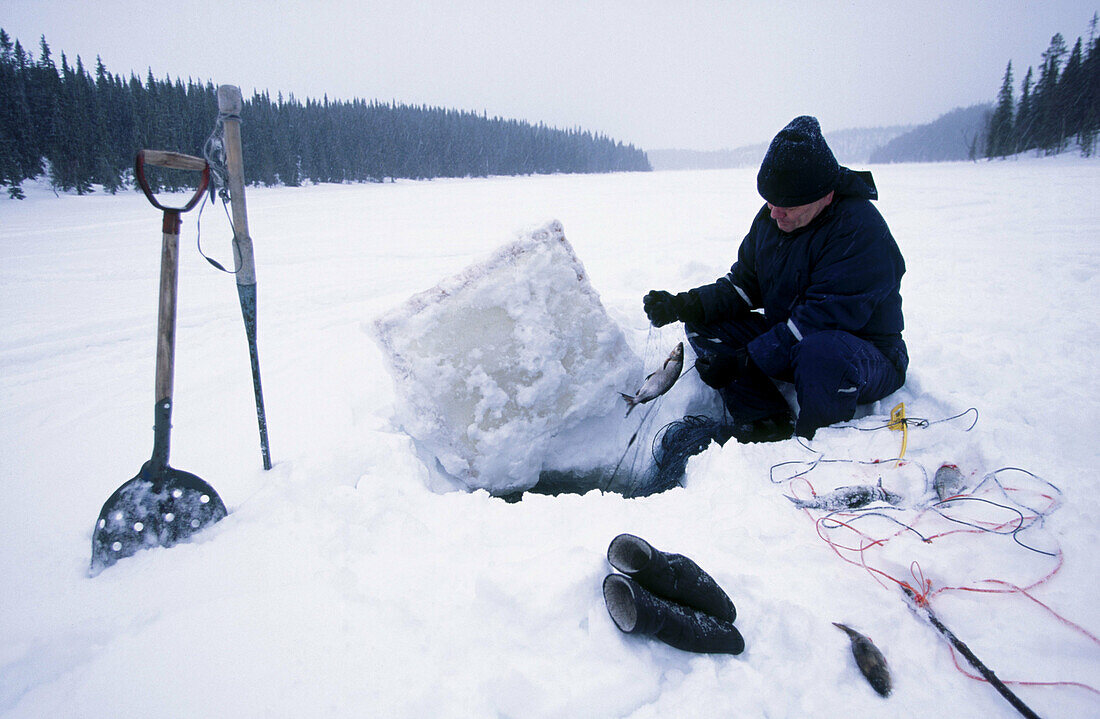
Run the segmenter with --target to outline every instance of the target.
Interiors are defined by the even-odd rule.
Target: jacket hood
[[[839,175],[835,189],[836,195],[854,197],[859,199],[872,200],[878,200],[878,193],[871,171],[855,171],[841,165],[839,169]]]

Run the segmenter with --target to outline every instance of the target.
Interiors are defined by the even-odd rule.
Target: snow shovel
[[[93,533],[90,576],[143,549],[156,546],[170,547],[227,515],[224,503],[212,487],[196,475],[168,466],[172,405],[178,262],[178,243],[182,213],[193,208],[206,190],[209,180],[209,167],[203,159],[178,153],[144,150],[138,153],[135,164],[135,175],[148,200],[163,213],[163,227],[155,381],[156,397],[154,412],[154,445],[151,459],[144,464],[136,476],[119,487],[103,505]],[[162,206],[154,196],[145,177],[145,165],[202,172],[199,188],[185,206],[178,208]]]

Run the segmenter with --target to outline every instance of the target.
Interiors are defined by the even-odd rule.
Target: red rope
[[[1013,680],[1005,680],[1001,680],[1005,685],[1039,687],[1074,687],[1086,690],[1095,694],[1100,695],[1100,691],[1089,685],[1080,682],[1068,681],[1052,681],[1048,682]],[[957,654],[953,646],[949,646],[954,665],[959,672],[968,678],[979,682],[988,683],[986,679],[979,675],[973,674],[966,669],[959,663]]]
[[[1031,595],[1029,591],[1051,580],[1063,566],[1064,557],[1060,548],[1055,552],[1056,564],[1045,576],[1023,587],[998,579],[984,579],[967,586],[933,588],[932,581],[925,577],[919,563],[915,561],[909,566],[912,583],[898,578],[868,562],[867,551],[875,547],[883,547],[890,541],[916,528],[909,524],[890,535],[876,538],[855,527],[848,519],[860,516],[857,512],[834,512],[815,519],[815,527],[818,535],[842,561],[863,568],[881,587],[892,588],[888,582],[909,588],[914,594],[918,606],[929,606],[932,598],[943,593],[955,591],[1012,595],[1021,595],[1040,607],[1065,626],[1100,646],[1100,638],[1060,614],[1048,605]],[[1039,494],[1050,502],[1045,509],[1030,516],[1021,515],[1004,522],[974,521],[980,528],[946,530],[922,539],[926,543],[960,534],[1003,533],[1010,528],[1014,532],[1048,512],[1058,504],[1050,495]],[[1100,690],[1084,683],[1069,681],[1054,681],[1048,682],[1014,680],[1003,683],[1021,686],[1042,687],[1075,687],[1100,695]],[[858,547],[836,542],[828,533],[840,529],[850,531],[858,539]],[[959,672],[971,679],[986,682],[986,678],[970,673],[960,665],[953,646],[951,652],[953,662]],[[804,477],[799,477],[806,485],[813,496],[818,496],[811,483]],[[928,512],[923,509],[914,520],[913,524],[922,521]],[[1006,492],[1026,491],[1001,485]],[[805,516],[815,518],[809,509],[804,509]],[[858,562],[844,553],[856,553]],[[1001,588],[985,588],[985,584],[995,585]]]

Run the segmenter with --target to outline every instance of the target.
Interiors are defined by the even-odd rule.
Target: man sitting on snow
[[[810,439],[818,428],[853,418],[858,404],[876,401],[899,389],[904,382],[909,359],[902,336],[903,323],[900,281],[905,269],[902,255],[883,218],[870,202],[878,197],[871,174],[839,166],[814,117],[796,117],[772,141],[757,176],[757,189],[766,202],[756,216],[729,273],[716,282],[674,295],[664,291],[650,291],[643,300],[646,314],[656,327],[683,320],[688,340],[697,353],[696,368],[704,382],[718,390],[734,422],[730,430],[740,442],[773,441],[789,438],[794,433]],[[798,424],[772,379],[793,382],[799,407]]]

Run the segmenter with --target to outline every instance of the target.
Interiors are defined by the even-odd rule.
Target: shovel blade
[[[137,476],[120,486],[102,507],[93,533],[90,575],[95,576],[121,559],[130,556],[143,549],[159,546],[171,547],[227,515],[226,507],[220,497],[210,485],[196,475],[169,467],[151,468],[148,463]]]

